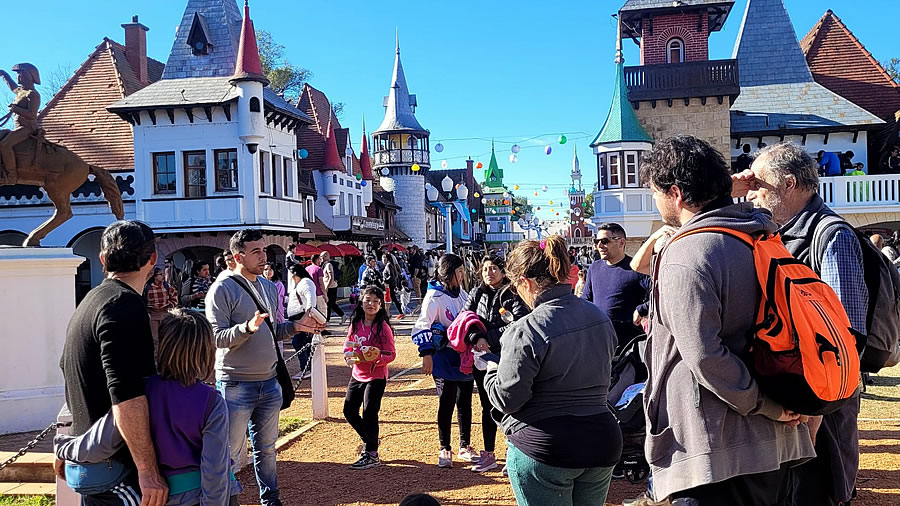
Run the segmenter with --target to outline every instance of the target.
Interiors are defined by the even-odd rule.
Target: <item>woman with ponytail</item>
[[[479,455],[471,445],[472,400],[474,383],[472,374],[463,373],[460,369],[461,361],[460,354],[448,345],[447,330],[462,310],[468,297],[460,285],[465,275],[464,261],[458,256],[449,253],[442,256],[438,263],[434,281],[430,283],[422,304],[421,313],[412,330],[412,340],[418,346],[419,354],[423,358],[422,373],[433,376],[439,400],[437,421],[440,447],[438,467],[452,468],[451,429],[452,417],[455,405],[460,434],[459,460],[477,464]]]
[[[555,234],[543,241],[521,241],[507,260],[506,274],[522,299],[533,310],[530,314],[510,325],[502,335],[502,354],[498,363],[489,363],[485,379],[485,386],[492,405],[503,414],[500,426],[508,440],[507,469],[518,505],[544,505],[604,504],[613,469],[621,454],[622,436],[615,419],[606,405],[612,359],[617,341],[615,331],[607,315],[591,303],[576,297],[567,282],[571,265],[565,241]]]

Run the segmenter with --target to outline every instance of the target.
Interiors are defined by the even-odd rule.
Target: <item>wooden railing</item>
[[[740,91],[737,60],[712,60],[685,63],[633,66],[625,68],[625,80],[631,101],[675,99],[681,98],[726,96],[737,97]]]

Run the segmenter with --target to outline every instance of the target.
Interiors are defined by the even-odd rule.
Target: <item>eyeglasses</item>
[[[607,245],[614,240],[618,240],[622,238],[616,237],[602,237],[604,238],[599,238],[594,241],[603,245]]]

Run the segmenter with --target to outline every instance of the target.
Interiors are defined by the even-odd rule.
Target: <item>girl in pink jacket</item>
[[[368,286],[360,293],[360,302],[353,311],[344,350],[345,361],[354,369],[348,386],[343,411],[345,417],[361,438],[364,444],[358,460],[351,465],[351,469],[362,470],[379,466],[381,463],[378,457],[379,435],[378,416],[388,377],[388,364],[395,359],[395,349],[393,333],[389,321],[390,315],[385,305],[383,290],[374,286]],[[362,416],[358,413],[362,406]]]

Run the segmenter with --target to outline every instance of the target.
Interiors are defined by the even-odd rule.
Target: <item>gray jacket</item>
[[[761,294],[751,249],[738,239],[718,233],[700,233],[673,241],[658,257],[657,275],[651,300],[650,335],[646,351],[646,360],[649,372],[644,401],[647,424],[646,454],[654,479],[654,493],[659,500],[676,492],[742,475],[773,471],[785,463],[811,458],[815,455],[806,425],[791,427],[775,420],[782,414],[781,406],[764,396],[739,354],[746,349],[748,332],[754,323]],[[699,227],[720,226],[751,233],[775,231],[776,227],[767,211],[754,209],[749,203],[703,210],[680,229],[679,234]]]
[[[267,324],[263,323],[255,333],[248,332],[247,323],[255,314],[257,307],[250,295],[239,285],[239,281],[230,278],[240,275],[235,274],[218,279],[212,286],[206,296],[206,317],[210,322],[215,334],[217,348],[215,369],[217,381],[264,381],[275,377],[276,352],[273,337]],[[276,285],[260,276],[256,276],[263,289],[264,304],[268,306],[270,318],[274,318],[276,306],[279,302]],[[275,326],[277,340],[287,339],[294,334],[294,322],[286,322]],[[241,281],[250,284],[244,277]]]
[[[490,361],[485,380],[485,387],[492,405],[503,413],[501,424],[504,434],[512,434],[524,427],[546,418],[559,415],[588,416],[608,412],[607,399],[612,360],[617,340],[612,324],[606,314],[591,303],[572,295],[570,285],[564,284],[549,288],[537,297],[531,313],[507,327],[500,340],[503,353],[497,366]]]

